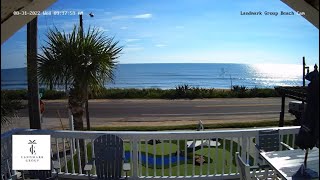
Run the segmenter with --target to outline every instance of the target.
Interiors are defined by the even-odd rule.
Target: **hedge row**
[[[218,89],[210,88],[212,89],[199,88],[191,87],[187,85],[177,86],[175,89],[158,89],[154,88],[142,89],[118,89],[114,88],[110,89],[104,89],[97,95],[90,95],[90,99],[189,99],[212,98],[242,98],[265,97],[277,97],[279,96],[274,89],[266,88],[255,88],[249,89],[243,86],[233,86],[232,90],[226,90]],[[49,90],[45,90],[43,94],[42,99],[46,99],[50,100],[55,99],[66,99],[67,97],[66,93],[61,91]],[[27,99],[27,90],[1,90],[6,93],[9,99]]]

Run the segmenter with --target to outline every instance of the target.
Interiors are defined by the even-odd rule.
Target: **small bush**
[[[21,109],[25,108],[25,106],[22,102],[21,99],[12,99],[12,97],[7,96],[7,93],[3,91],[1,91],[1,125],[3,125],[11,121],[11,117],[12,118],[18,115],[18,111]]]
[[[45,90],[41,99],[45,99],[49,100],[56,99],[62,99],[67,98],[67,94],[66,93],[62,91],[50,90]]]
[[[22,100],[26,100],[27,98],[27,90],[1,90],[1,93],[5,93],[5,96],[9,99]]]
[[[247,94],[247,90],[248,90],[245,86],[241,86],[235,85],[237,86],[233,86],[231,91],[232,91],[233,94],[234,92],[235,97],[241,98],[248,97],[250,96]]]

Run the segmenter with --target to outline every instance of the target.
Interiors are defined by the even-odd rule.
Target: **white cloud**
[[[127,39],[124,41],[129,42],[133,42],[141,40],[139,39]]]
[[[124,26],[120,28],[120,29],[124,30],[129,28],[126,26]]]
[[[99,27],[99,30],[103,32],[105,32],[109,31],[109,30],[103,27]]]
[[[137,44],[130,44],[126,45],[126,47],[139,47],[139,45]]]
[[[139,14],[141,15],[136,15],[132,17],[134,18],[143,19],[147,19],[152,17],[152,14]]]
[[[164,47],[168,45],[163,44],[157,44],[154,46],[159,47]]]
[[[113,20],[117,20],[132,19],[130,18],[137,19],[147,19],[152,18],[152,14],[146,13],[148,14],[129,15],[119,15],[113,16],[109,19],[107,20],[115,21]]]
[[[137,46],[138,47],[132,47],[124,48],[122,49],[126,52],[129,52],[140,51],[144,49],[145,48],[141,47]]]
[[[119,15],[117,16],[113,16],[112,15],[111,20],[117,20],[130,18],[130,16],[123,15]]]

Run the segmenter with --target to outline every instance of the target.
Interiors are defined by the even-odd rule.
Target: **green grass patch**
[[[109,127],[92,127],[91,130],[96,131],[153,131],[174,130],[193,130],[197,129],[195,124],[191,124],[189,125],[185,125],[165,126],[129,126]],[[210,129],[231,128],[241,128],[260,127],[266,127],[277,126],[279,125],[279,121],[265,121],[263,122],[259,121],[257,122],[254,121],[250,122],[236,122],[230,123],[210,124],[205,124],[205,129]],[[286,120],[284,124],[286,125],[284,126],[292,126],[294,121],[290,120]]]
[[[171,164],[171,175],[174,176],[178,175],[178,168],[179,170],[179,175],[184,175],[186,170],[187,175],[198,174],[202,171],[202,174],[206,174],[208,171],[210,174],[219,173],[217,174],[223,173],[236,172],[236,164],[235,160],[234,155],[237,150],[237,142],[226,139],[218,141],[222,144],[218,147],[210,147],[203,146],[203,148],[199,147],[195,148],[195,156],[202,156],[205,160],[204,164],[201,167],[198,165],[193,166],[193,157],[194,157],[192,152],[187,153],[187,160],[185,164],[184,159],[180,159],[180,164],[174,163]],[[165,140],[159,144],[153,145],[147,144],[144,142],[138,143],[138,149],[141,150],[141,154],[144,155],[148,152],[148,156],[159,158],[168,158],[175,155],[179,149],[177,145],[179,141],[175,140],[169,141],[170,140]],[[147,171],[149,176],[153,176],[155,171],[157,176],[163,175],[168,176],[170,173],[170,165],[158,165],[150,164],[142,163],[139,167],[139,174],[146,175]],[[74,160],[75,172],[79,172],[78,165],[78,157],[75,153]],[[185,147],[184,140],[179,140],[180,147],[184,145],[184,148],[179,148],[184,157],[184,153]],[[91,149],[91,144],[87,144],[88,156],[90,162],[92,154]],[[126,152],[130,152],[132,146],[128,143],[124,143],[124,148]],[[72,172],[71,161],[70,159],[68,162],[68,172]],[[128,173],[129,177],[132,173]],[[233,154],[232,158],[230,153]],[[231,145],[232,147],[232,153],[231,150]],[[93,171],[90,173],[94,173]]]

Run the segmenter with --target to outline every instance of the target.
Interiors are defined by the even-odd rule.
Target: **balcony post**
[[[285,95],[283,92],[282,96],[281,107],[280,118],[279,123],[279,127],[283,127],[284,125],[284,116],[285,102]]]
[[[131,169],[133,169],[132,176],[133,179],[137,179],[138,177],[138,141],[137,137],[134,137],[133,140],[132,145],[133,143],[132,161],[133,168]]]
[[[242,132],[242,137],[241,135],[242,139],[242,142],[241,147],[242,145],[241,149],[242,147],[241,152],[241,158],[246,160],[247,163],[248,160],[246,158],[247,144],[247,135],[246,137],[245,133]]]
[[[33,129],[41,129],[40,107],[39,88],[38,80],[37,75],[37,17],[35,17],[32,21],[27,24],[27,68],[28,90],[28,98],[29,118],[30,128]]]

